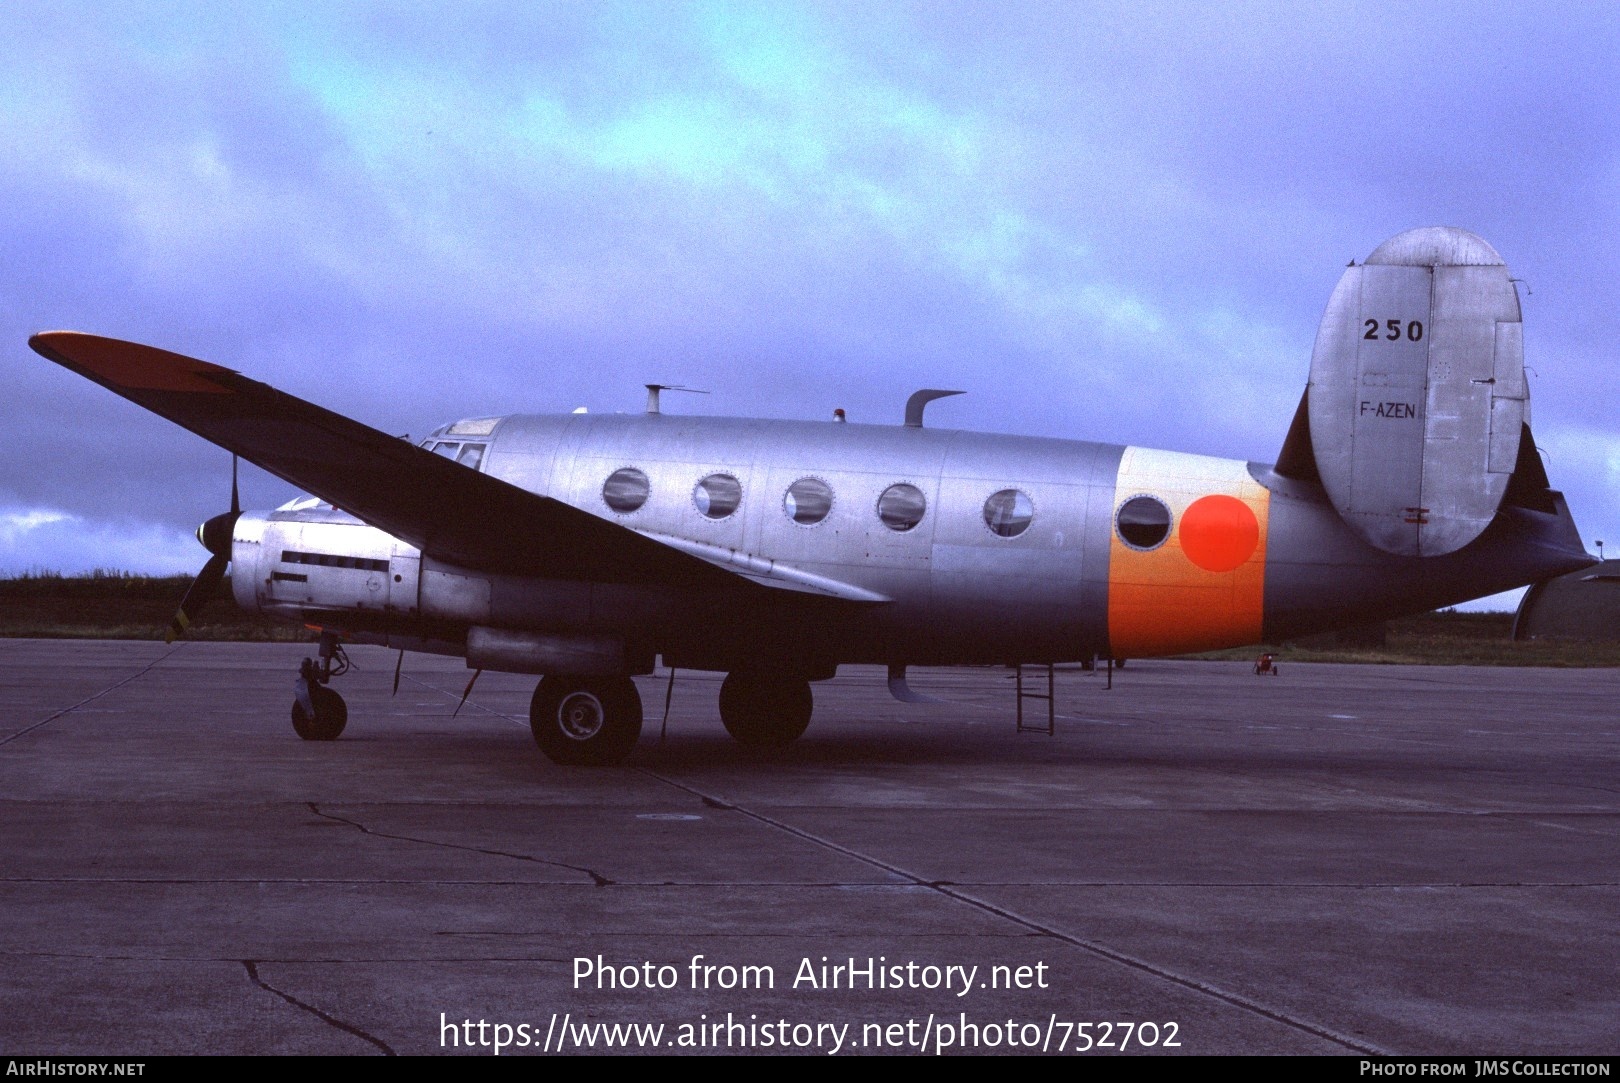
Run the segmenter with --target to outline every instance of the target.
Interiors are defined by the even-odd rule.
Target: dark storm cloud
[[[1537,434],[1588,535],[1609,529],[1620,488],[1620,439],[1613,418],[1613,245],[1620,167],[1607,66],[1620,36],[1607,10],[1326,8],[930,4],[915,5],[507,5],[196,8],[12,6],[0,22],[3,90],[0,333],[11,345],[4,420],[27,455],[0,471],[0,565],[79,567],[86,555],[61,541],[70,527],[127,563],[190,561],[189,529],[220,508],[228,457],[32,356],[22,342],[47,325],[121,335],[214,359],[393,432],[419,432],[452,416],[514,410],[637,409],[639,384],[654,379],[712,388],[701,410],[816,418],[841,405],[862,420],[892,420],[915,386],[965,386],[973,395],[936,407],[941,424],[1152,444],[1257,459],[1274,455],[1304,381],[1317,319],[1344,263],[1411,225],[1459,224],[1491,239],[1533,291],[1524,298]],[[257,504],[287,495],[263,475],[245,481]]]

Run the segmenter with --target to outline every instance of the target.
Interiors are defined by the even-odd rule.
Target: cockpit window
[[[479,469],[487,445],[483,442],[436,441],[431,444],[432,452],[475,470]]]
[[[487,417],[483,418],[464,419],[453,424],[446,430],[446,435],[457,436],[467,436],[486,437],[491,435],[495,427],[503,418],[497,417]]]

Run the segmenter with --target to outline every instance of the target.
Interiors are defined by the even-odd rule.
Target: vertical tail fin
[[[1323,486],[1344,521],[1376,548],[1402,555],[1438,556],[1462,548],[1485,531],[1503,500],[1516,465],[1529,410],[1523,360],[1521,313],[1516,289],[1499,254],[1484,240],[1459,228],[1431,227],[1404,232],[1379,246],[1364,264],[1347,268],[1330,300],[1315,343],[1307,401],[1311,448]]]

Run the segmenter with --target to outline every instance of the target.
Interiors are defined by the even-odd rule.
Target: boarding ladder
[[[1039,672],[1043,667],[1045,671],[1045,691],[1026,690],[1024,673],[1025,663],[1017,663],[1015,667],[1016,681],[1016,705],[1017,733],[1044,731],[1049,736],[1055,736],[1055,697],[1054,693],[1055,667],[1051,663],[1029,667]],[[1038,722],[1025,723],[1025,700],[1045,701],[1046,707],[1046,719],[1044,727]],[[1039,687],[1037,676],[1035,688]]]
[[[1051,663],[1039,664],[1018,663],[1013,666],[1016,678],[1016,732],[1045,733],[1049,736],[1055,736],[1055,665]],[[1045,701],[1046,707],[1046,721],[1044,727],[1037,721],[1025,722],[1025,700]],[[1095,674],[1099,666],[1105,666],[1106,682],[1105,688],[1111,691],[1114,666],[1114,658],[1105,659],[1094,657],[1089,668]],[[1030,688],[1026,688],[1024,671],[1027,666],[1036,672]],[[1045,692],[1040,691],[1039,672],[1045,669]]]

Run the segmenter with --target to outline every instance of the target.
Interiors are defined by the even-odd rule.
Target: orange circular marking
[[[1238,568],[1254,553],[1259,541],[1259,525],[1254,513],[1246,503],[1232,496],[1212,495],[1197,499],[1182,515],[1179,530],[1181,547],[1191,561],[1200,568],[1212,572],[1227,572]]]

